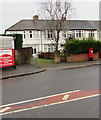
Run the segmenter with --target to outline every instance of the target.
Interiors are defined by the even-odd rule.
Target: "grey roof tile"
[[[16,30],[42,30],[49,29],[48,22],[49,22],[50,24],[51,20],[40,20],[37,22],[32,21],[34,20],[22,20],[20,21],[7,29],[6,30],[6,31],[13,30],[11,31]],[[64,25],[63,29],[65,30],[68,29],[99,29],[99,26],[101,29],[101,21],[93,21],[87,20],[89,21],[85,20],[69,20],[65,22]]]

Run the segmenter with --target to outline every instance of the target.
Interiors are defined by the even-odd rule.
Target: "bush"
[[[97,51],[101,50],[101,41],[97,40],[95,40],[92,38],[87,38],[89,39],[80,40],[76,39],[72,39],[72,40],[66,42],[65,46],[65,50],[69,53],[74,54],[87,53],[88,53],[89,49],[89,48],[93,48],[94,49],[94,53],[99,52]]]

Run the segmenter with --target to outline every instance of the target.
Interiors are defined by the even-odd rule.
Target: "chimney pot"
[[[34,22],[37,22],[39,17],[37,16],[39,15],[35,15],[33,18]]]

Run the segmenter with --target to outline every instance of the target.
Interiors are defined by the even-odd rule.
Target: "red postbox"
[[[92,61],[93,61],[94,53],[93,52],[93,48],[89,48],[89,60]]]

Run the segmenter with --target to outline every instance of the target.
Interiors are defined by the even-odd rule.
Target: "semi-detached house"
[[[51,22],[51,20],[40,20],[39,21],[38,16],[34,16],[32,20],[22,20],[15,24],[9,28],[5,30],[5,34],[22,34],[23,38],[23,47],[32,47],[34,51],[36,48],[37,53],[42,51],[43,52],[52,52],[54,51],[54,47],[51,40],[52,36],[53,33],[51,32],[49,27],[48,26],[48,22]],[[92,37],[96,39],[100,39],[101,37],[99,26],[99,24],[101,21],[85,20],[66,20],[63,27],[62,31],[60,33],[59,48],[61,51],[61,44],[64,44],[67,37],[71,35],[72,35],[76,38],[80,39],[85,38]]]

